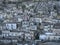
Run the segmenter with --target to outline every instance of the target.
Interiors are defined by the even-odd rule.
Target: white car
[[[40,35],[39,37],[40,41],[46,41],[46,35]]]

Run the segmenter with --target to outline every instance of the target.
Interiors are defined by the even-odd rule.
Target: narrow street
[[[60,45],[60,43],[58,42],[48,42],[40,44],[41,45]]]

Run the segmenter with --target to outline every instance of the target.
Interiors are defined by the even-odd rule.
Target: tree
[[[38,41],[39,37],[39,32],[37,30],[34,35],[35,35],[35,39],[37,39]]]

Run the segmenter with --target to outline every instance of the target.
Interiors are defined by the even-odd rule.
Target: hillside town
[[[0,0],[0,45],[59,45],[60,43],[60,4],[60,0]],[[51,42],[50,44],[48,43]],[[55,43],[58,42],[59,42],[59,43]]]

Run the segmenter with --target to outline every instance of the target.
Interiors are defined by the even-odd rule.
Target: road
[[[60,45],[60,42],[46,42],[44,43],[38,42],[35,44],[33,45]],[[32,45],[32,43],[28,43],[28,42],[23,44],[22,42],[19,44],[26,45],[24,44]],[[10,44],[3,44],[5,43],[1,44],[0,45],[16,45],[12,43],[13,44],[8,43]],[[17,45],[18,45],[18,44],[17,43]]]
[[[60,45],[60,42],[47,42],[45,43],[41,43],[38,45]]]

